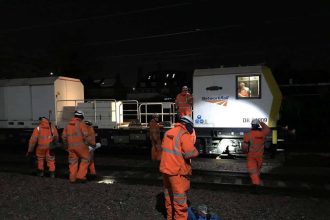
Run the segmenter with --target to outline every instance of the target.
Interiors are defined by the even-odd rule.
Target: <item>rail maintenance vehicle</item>
[[[48,117],[52,123],[56,125],[60,132],[73,116],[75,110],[83,110],[86,120],[92,121],[103,149],[122,147],[150,148],[148,123],[153,115],[157,113],[164,124],[163,132],[172,127],[176,118],[176,107],[174,102],[140,102],[136,100],[98,99],[84,99],[84,86],[79,79],[60,76],[50,76],[48,77],[10,79],[0,80],[0,139],[3,143],[27,146],[28,140],[33,130],[38,124],[38,120],[40,116]],[[197,137],[196,146],[200,153],[218,156],[235,155],[243,155],[241,147],[244,133],[250,129],[252,120],[256,118],[264,122],[272,129],[272,133],[267,138],[266,149],[277,150],[280,139],[277,134],[277,123],[282,96],[281,92],[269,68],[265,66],[251,66],[229,67],[206,69],[196,69],[193,74],[193,120]],[[240,94],[242,89],[245,89],[245,94]]]

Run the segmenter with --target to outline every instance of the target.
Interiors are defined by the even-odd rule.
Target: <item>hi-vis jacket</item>
[[[181,116],[186,115],[191,115],[191,110],[193,102],[193,98],[191,94],[186,92],[180,92],[176,97],[175,103],[178,108],[181,115]]]
[[[248,132],[244,135],[243,142],[243,148],[247,153],[248,155],[246,156],[251,157],[262,157],[264,153],[264,146],[266,137],[270,132],[270,130],[268,126],[262,122],[260,124],[262,128],[261,130],[252,130]]]
[[[186,129],[185,126],[179,123],[176,123],[173,128],[167,131],[164,136],[162,144],[162,151],[163,149],[160,165],[160,172],[165,174],[172,175],[192,175],[191,164],[190,159],[198,156],[198,152],[193,143],[193,139]]]
[[[68,124],[64,129],[62,135],[62,139],[65,147],[71,148],[72,147],[86,147],[89,145],[93,145],[93,141],[91,135],[90,137],[89,132],[86,124],[79,119],[74,117],[75,118],[72,118]]]
[[[28,152],[32,152],[33,151],[36,144],[37,144],[37,147],[45,147],[45,148],[49,147],[49,144],[54,140],[56,141],[58,138],[58,132],[56,128],[55,127],[51,127],[52,130],[50,130],[50,128],[49,121],[44,119],[42,120],[41,120],[38,126],[34,129],[29,141],[29,147]]]

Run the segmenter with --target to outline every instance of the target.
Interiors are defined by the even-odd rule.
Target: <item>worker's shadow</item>
[[[156,205],[155,207],[157,211],[161,213],[164,217],[165,219],[166,217],[165,201],[164,193],[162,192],[156,195]]]

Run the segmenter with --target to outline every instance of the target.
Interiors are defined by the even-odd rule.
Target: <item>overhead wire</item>
[[[59,25],[68,24],[72,24],[82,22],[107,18],[111,17],[122,16],[133,14],[143,13],[146,12],[159,10],[164,9],[179,7],[192,4],[191,2],[183,2],[185,3],[180,3],[148,8],[142,9],[129,11],[127,12],[122,12],[97,16],[76,19],[70,20],[59,21],[46,24],[36,25],[26,26],[24,27],[12,28],[4,30],[0,30],[0,33],[16,32],[34,29],[41,28],[45,28]]]

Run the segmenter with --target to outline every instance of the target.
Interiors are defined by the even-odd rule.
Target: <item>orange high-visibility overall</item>
[[[37,167],[39,171],[44,171],[44,162],[46,159],[47,166],[49,170],[49,172],[54,172],[55,170],[55,157],[54,152],[50,151],[49,146],[52,141],[57,141],[58,139],[58,132],[56,128],[52,126],[50,131],[50,127],[49,122],[47,119],[42,119],[39,124],[39,126],[34,129],[29,141],[29,145],[28,152],[33,152],[35,145],[37,144],[36,152],[37,160],[38,160]]]
[[[70,182],[74,182],[78,179],[79,180],[86,180],[86,175],[88,170],[88,166],[90,161],[90,155],[88,145],[93,145],[91,138],[88,133],[87,125],[78,118],[75,117],[70,120],[69,124],[65,127],[62,134],[62,139],[65,146],[66,144],[69,154],[69,168],[70,174],[69,178]],[[78,162],[80,158],[80,163]]]
[[[92,175],[96,175],[95,163],[94,158],[94,151],[91,151],[90,154],[90,161],[88,169],[90,174]],[[95,131],[93,127],[94,126],[87,126],[89,135],[91,139],[91,142],[94,146],[96,143],[96,136]]]
[[[193,139],[186,129],[184,125],[176,123],[173,128],[167,131],[164,136],[162,144],[162,151],[163,149],[160,165],[160,172],[163,173],[163,179],[165,199],[165,205],[167,212],[167,220],[186,220],[188,217],[187,193],[190,188],[190,176],[192,175],[191,158],[197,157],[199,154],[193,143]]]
[[[150,139],[152,147],[151,148],[151,159],[159,161],[161,158],[162,151],[161,146],[160,130],[160,126],[158,122],[154,119],[152,119],[149,124]]]
[[[270,130],[268,126],[262,122],[259,123],[261,124],[262,128],[261,130],[252,130],[245,134],[243,140],[243,148],[248,148],[247,153],[247,168],[253,185],[260,185],[261,183],[260,177],[260,173],[263,161],[264,147],[265,140],[266,136],[270,133]]]
[[[191,94],[187,92],[180,92],[176,97],[175,103],[178,109],[179,115],[181,117],[186,115],[191,116],[192,114],[192,108],[193,98]]]

